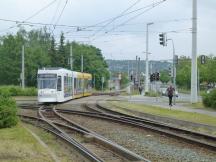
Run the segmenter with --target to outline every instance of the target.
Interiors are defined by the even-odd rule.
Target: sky
[[[173,53],[171,41],[164,47],[159,44],[159,34],[163,32],[167,34],[167,39],[173,39],[174,42],[176,55],[180,55],[191,56],[192,35],[191,31],[192,25],[192,0],[105,0],[9,0],[5,1],[1,0],[0,3],[1,8],[0,13],[0,36],[10,33],[14,33],[18,30],[19,26],[23,26],[28,30],[41,28],[45,25],[32,25],[30,26],[25,23],[21,25],[19,23],[4,21],[1,19],[38,23],[51,24],[46,26],[58,40],[61,32],[63,31],[67,40],[93,45],[102,50],[103,56],[107,59],[119,59],[124,60],[128,59],[132,60],[139,56],[142,60],[145,59],[146,41],[146,23],[154,22],[149,27],[149,58],[151,60],[171,60]],[[216,0],[197,0],[198,6],[198,33],[197,37],[198,49],[198,55],[204,54],[207,55],[212,54],[216,56],[216,23],[215,19],[216,13]],[[162,2],[158,5],[155,5],[159,2]],[[67,25],[65,26],[57,26],[59,25]]]

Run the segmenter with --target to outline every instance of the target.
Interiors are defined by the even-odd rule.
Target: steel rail
[[[85,149],[84,151],[81,147],[80,149],[79,146],[76,146],[78,145],[66,137],[65,136],[64,134],[59,132],[60,131],[56,131],[54,128],[54,130],[51,128],[50,128],[37,124],[36,126],[41,128],[55,135],[61,139],[65,141],[77,149],[78,149],[79,152],[86,158],[93,162],[102,162],[102,160],[100,160],[93,158],[90,156],[88,155],[90,154],[86,154]],[[33,117],[24,115],[20,115],[18,116],[23,117],[20,119],[24,122],[32,124],[34,124],[29,121],[23,120],[23,118],[29,118],[27,119],[35,120],[37,123],[38,121],[48,124],[47,121],[41,118]]]
[[[89,135],[93,137],[103,145],[108,146],[114,152],[115,152],[121,156],[126,158],[127,159],[131,161],[144,161],[149,162],[149,160],[142,157],[121,146],[111,141],[100,135],[95,132],[88,129],[83,126],[82,126],[75,122],[68,119],[59,113],[57,112],[59,111],[54,108],[53,107],[53,112],[62,119],[71,124],[80,130],[84,133],[84,132]]]
[[[39,108],[39,112],[38,112],[40,117],[48,124],[51,126],[58,132],[73,144],[73,145],[77,150],[78,148],[78,151],[91,161],[98,162],[102,162],[103,160],[98,157],[93,153],[88,150],[88,149],[83,146],[78,142],[74,139],[69,136],[68,134],[58,127],[53,123],[52,124],[51,120],[46,119],[46,118],[43,114],[43,106]]]
[[[208,135],[190,131],[174,127],[172,127],[168,125],[156,122],[147,120],[142,120],[142,122],[135,121],[131,119],[123,118],[120,117],[116,115],[109,114],[103,113],[89,112],[85,112],[68,110],[56,109],[60,112],[64,113],[68,113],[80,115],[97,118],[109,120],[116,122],[120,122],[125,124],[129,124],[133,126],[139,127],[160,133],[176,138],[189,142],[193,144],[197,144],[198,145],[215,151],[216,149],[216,144],[214,144],[216,141],[216,137]],[[210,142],[203,141],[203,139],[210,141]],[[196,136],[194,137],[188,137],[188,135],[192,136]]]

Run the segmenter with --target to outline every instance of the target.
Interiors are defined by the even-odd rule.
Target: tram
[[[62,68],[44,68],[38,70],[37,78],[38,86],[38,102],[44,103],[63,102],[73,99],[91,95],[92,87],[92,75],[88,73],[84,73],[78,72],[73,71]]]

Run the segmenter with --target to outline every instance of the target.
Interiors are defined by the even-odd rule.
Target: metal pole
[[[94,75],[94,89],[95,87],[95,73]]]
[[[129,65],[130,61],[128,59],[128,78],[130,81],[130,69]]]
[[[140,56],[138,59],[138,87],[140,87]]]
[[[148,40],[149,42],[148,37],[148,26],[154,24],[152,23],[147,23],[146,28],[146,67],[145,72],[146,70],[145,79],[145,93],[148,93],[149,91],[149,66],[148,63],[149,65],[148,60],[148,53],[149,55],[148,48]]]
[[[137,79],[138,67],[138,56],[136,56],[136,65],[135,69],[136,67],[135,72],[136,70],[135,77],[135,84],[136,86]]]
[[[176,91],[176,72],[175,59],[175,48],[173,39],[171,39],[173,48],[173,85]],[[176,100],[176,96],[174,93],[174,102],[173,102],[175,106]]]
[[[22,87],[24,90],[25,86],[25,68],[24,61],[25,63],[24,50],[24,45],[22,45]]]
[[[102,93],[103,91],[103,77],[101,77],[102,89]]]
[[[196,103],[198,102],[197,91],[197,0],[193,0],[192,18],[192,58],[191,63],[192,61],[191,76],[191,103]]]
[[[72,52],[72,43],[70,46],[70,67],[72,71],[73,69],[73,65]]]
[[[83,55],[81,55],[81,71],[83,74]]]
[[[198,93],[200,96],[200,73],[199,68],[197,68],[198,74],[197,73],[198,77],[197,75],[198,79]]]

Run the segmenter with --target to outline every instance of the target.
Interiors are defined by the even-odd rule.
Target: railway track
[[[64,117],[54,108],[56,107],[50,108],[43,107],[37,108],[39,107],[33,107],[33,109],[38,110],[38,113],[40,117],[39,119],[34,117],[34,119],[41,122],[42,121],[43,123],[41,127],[43,127],[44,123],[49,126],[48,131],[53,132],[59,136],[62,136],[68,141],[86,157],[91,161],[146,161],[150,161],[120,146],[95,133],[95,132],[91,131]],[[33,119],[33,117],[26,116],[22,115],[23,119],[29,119],[29,118]],[[27,109],[27,106],[22,107]]]
[[[175,138],[188,142],[192,144],[195,144],[199,146],[204,147],[211,150],[216,151],[216,137],[187,130],[171,126],[167,124],[156,121],[129,115],[114,111],[106,108],[97,103],[95,104],[89,104],[87,103],[83,105],[89,111],[77,111],[79,110],[74,111],[72,110],[56,109],[56,112],[62,113],[66,113],[79,115],[108,120],[134,126],[141,128],[148,129],[155,132],[169,136]],[[34,108],[37,109],[37,107]]]
[[[98,118],[106,120],[110,120],[114,122],[118,122],[122,123],[127,124],[141,128],[148,129],[155,132],[169,136],[175,138],[203,147],[204,147],[211,150],[216,151],[216,137],[187,130],[171,126],[167,124],[156,121],[138,117],[133,116],[124,114],[122,113],[107,109],[98,104],[95,105],[91,104],[85,104],[85,106],[90,112],[77,111],[57,109],[57,111],[64,113],[69,113],[73,114],[86,116],[91,117]]]

